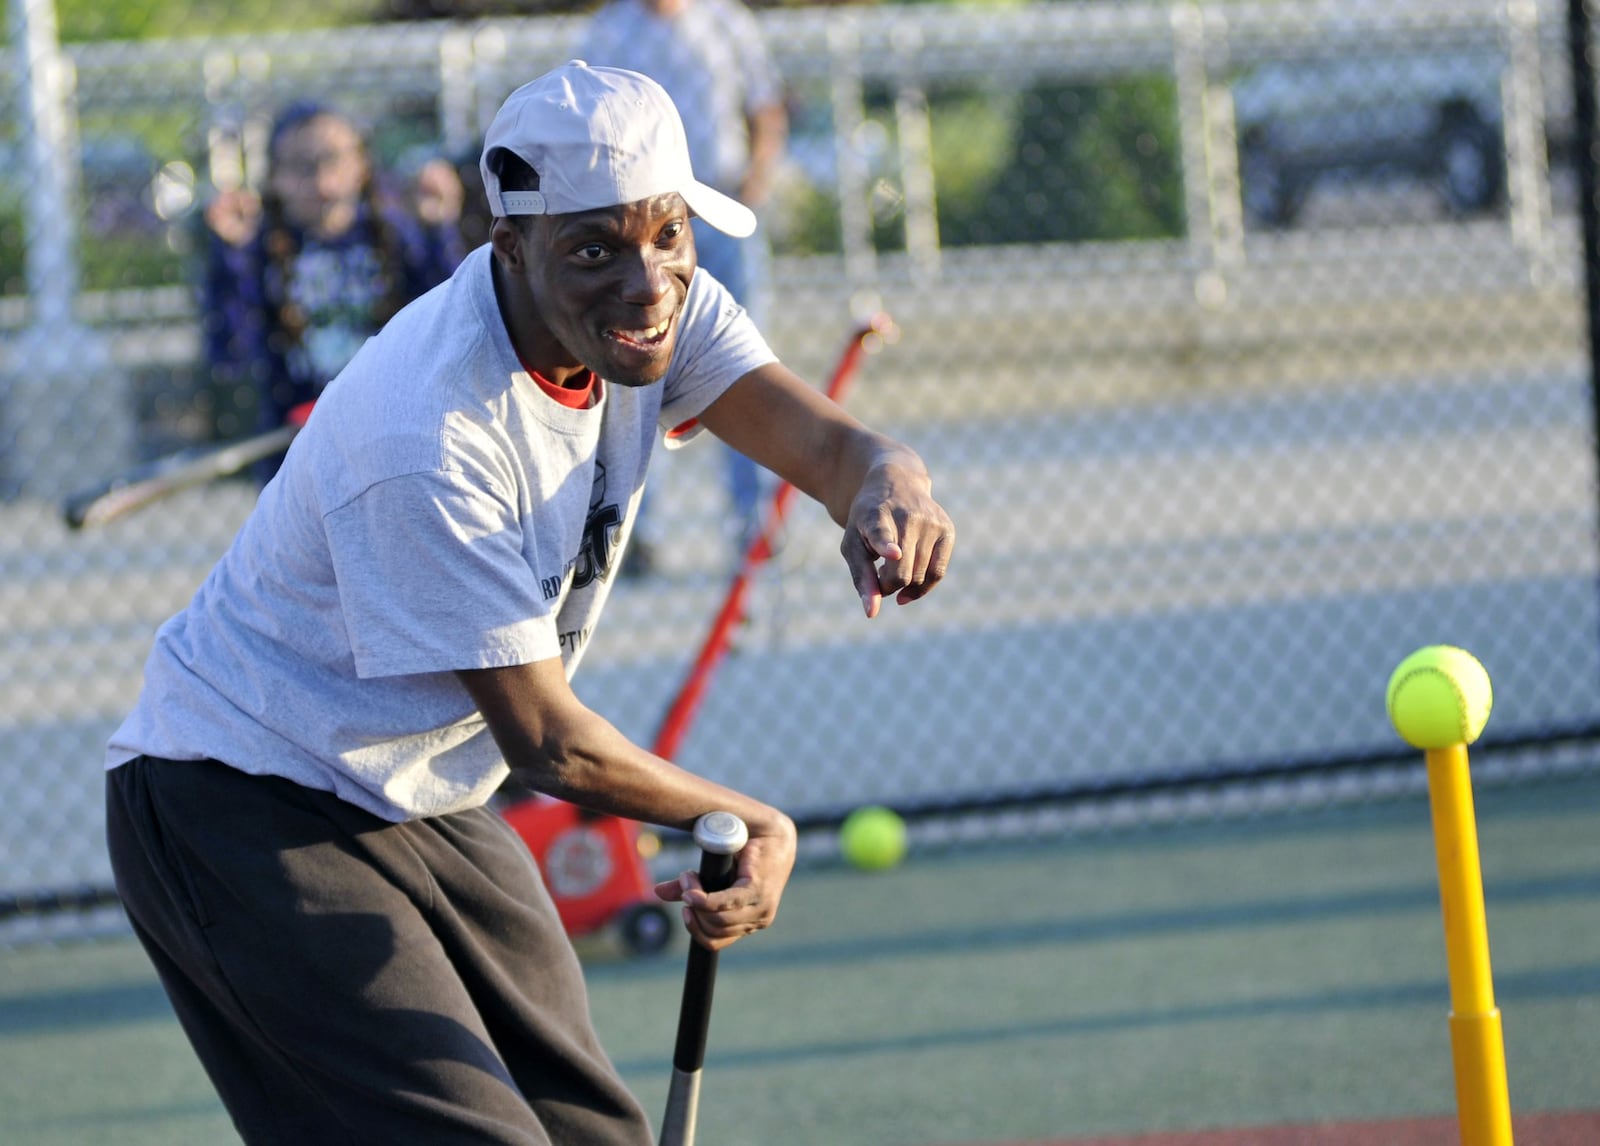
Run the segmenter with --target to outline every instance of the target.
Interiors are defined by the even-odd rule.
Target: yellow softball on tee
[[[1417,650],[1400,662],[1389,679],[1386,697],[1388,714],[1398,734],[1411,745],[1425,750],[1472,744],[1480,736],[1492,708],[1492,688],[1488,674],[1481,663],[1466,650],[1450,645],[1431,645]]]

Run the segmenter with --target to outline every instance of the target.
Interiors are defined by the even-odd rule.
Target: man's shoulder
[[[755,324],[721,284],[708,274],[697,273],[692,281],[684,309],[679,341],[680,353],[674,357],[673,372],[677,381],[686,382],[702,371],[721,373],[729,362],[746,362],[753,357],[769,361],[773,355]]]
[[[448,277],[407,304],[371,338],[357,357],[362,366],[390,377],[389,386],[395,373],[407,377],[435,370],[451,371],[464,362],[476,361],[490,343],[491,322],[499,320],[491,278],[482,249],[469,253]]]

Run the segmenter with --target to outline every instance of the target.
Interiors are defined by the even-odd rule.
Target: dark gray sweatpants
[[[119,893],[180,1020],[245,1142],[252,1144],[505,1144],[644,1145],[652,1141],[647,1119],[616,1073],[592,1030],[581,969],[526,847],[498,815],[486,809],[399,824],[388,823],[332,796],[281,779],[250,776],[221,764],[139,758],[107,776],[108,842]]]

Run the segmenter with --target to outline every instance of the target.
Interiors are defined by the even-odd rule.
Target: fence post
[[[877,265],[870,200],[870,174],[862,151],[865,124],[860,31],[855,14],[841,11],[837,20],[829,24],[827,34],[830,70],[830,94],[835,134],[836,183],[839,202],[842,251],[846,278],[853,294],[874,291],[877,285]]]
[[[1579,194],[1577,207],[1582,229],[1584,309],[1589,367],[1592,424],[1600,426],[1600,213],[1600,204],[1597,200],[1596,114],[1595,67],[1590,53],[1593,36],[1592,0],[1569,0],[1567,14],[1568,44],[1574,103],[1573,160],[1578,178]]]
[[[931,116],[925,82],[919,74],[916,59],[924,43],[920,27],[907,23],[896,26],[893,36],[896,58],[895,118],[904,212],[905,246],[912,274],[920,282],[934,282],[940,273],[941,255],[937,211],[936,181],[933,166]]]
[[[74,65],[60,49],[54,0],[10,0],[10,29],[17,79],[18,135],[23,144],[25,265],[30,310],[26,329],[6,347],[0,406],[0,454],[6,467],[0,485],[4,496],[59,496],[81,481],[86,458],[113,470],[131,461],[134,425],[127,384],[114,365],[105,338],[76,319],[75,308],[79,292],[78,239],[79,182],[77,168],[81,153],[76,124]]]
[[[1191,0],[1182,0],[1170,10],[1174,36],[1174,68],[1188,244],[1196,267],[1195,300],[1212,309],[1226,300],[1226,273],[1243,261],[1243,221],[1236,132],[1230,94],[1225,84],[1212,82],[1212,49],[1205,8]],[[1225,23],[1217,26],[1225,34]]]
[[[1536,0],[1505,0],[1510,53],[1502,103],[1505,109],[1507,174],[1510,220],[1514,240],[1527,251],[1535,283],[1548,284],[1553,253],[1551,238],[1552,207],[1548,174],[1547,120],[1542,83],[1543,68],[1539,40],[1539,14]]]
[[[438,42],[440,89],[438,107],[438,116],[445,153],[453,157],[466,155],[479,141],[482,130],[477,122],[477,102],[475,32],[470,27],[454,26],[441,35]]]

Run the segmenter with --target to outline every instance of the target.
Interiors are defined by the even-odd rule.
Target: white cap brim
[[[707,185],[697,181],[679,192],[692,212],[715,229],[733,237],[742,238],[750,236],[757,229],[757,216],[749,207]]]

